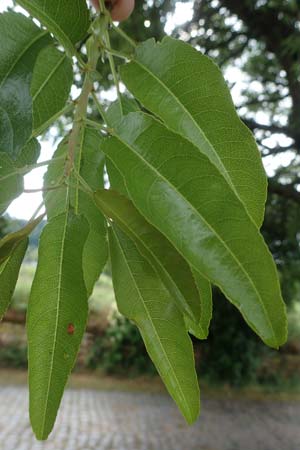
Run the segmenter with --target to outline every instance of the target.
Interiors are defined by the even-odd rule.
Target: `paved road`
[[[7,450],[300,450],[300,403],[286,403],[221,400],[202,400],[202,417],[192,428],[186,425],[172,402],[167,396],[155,394],[104,392],[88,390],[68,390],[65,394],[63,402],[54,431],[46,443],[39,443],[34,439],[28,422],[27,403],[27,390],[23,387],[0,387],[0,450]]]

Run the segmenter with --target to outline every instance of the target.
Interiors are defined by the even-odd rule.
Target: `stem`
[[[118,26],[114,25],[113,21],[111,24],[111,25],[115,32],[116,32],[122,37],[134,48],[138,47],[137,46],[136,42],[122,29]]]
[[[133,56],[128,54],[123,53],[110,48],[105,47],[104,49],[106,52],[107,53],[111,55],[127,61],[133,59]]]
[[[29,221],[29,222],[33,221],[40,211],[44,205],[44,201],[42,201],[34,212]]]
[[[57,185],[46,188],[29,189],[25,189],[24,188],[23,193],[28,194],[34,193],[45,192],[56,190],[59,188],[60,188],[64,185],[60,184],[57,184]]]
[[[80,173],[81,168],[81,164],[82,154],[85,136],[85,128],[83,128],[81,134],[80,144],[80,148],[78,156],[78,166],[77,168],[75,163],[74,167],[74,173]],[[76,178],[75,197],[75,214],[78,215],[79,213],[79,189],[80,187],[78,178]]]
[[[50,160],[42,161],[42,162],[31,165],[27,165],[12,172],[0,178],[0,182],[11,177],[15,175],[23,175],[30,171],[43,166],[48,165],[53,162],[58,160],[65,159],[65,156],[59,156],[61,157],[54,158]]]
[[[123,115],[123,111],[121,97],[119,82],[115,66],[114,59],[111,53],[107,53],[108,58],[111,70],[112,75],[113,77],[114,83],[116,87],[118,99],[121,115]],[[107,46],[110,50],[110,41],[107,29],[105,33],[106,43]]]
[[[103,38],[105,45],[108,49],[109,50],[111,50],[110,40],[108,30],[108,23],[111,22],[111,18],[109,13],[105,7],[105,5],[104,0],[100,0],[99,3],[101,15],[102,14],[109,19],[107,20],[104,28],[103,26]],[[119,82],[115,66],[114,60],[112,54],[107,52],[107,55],[110,66],[111,72],[113,77],[114,83],[116,87],[119,105],[121,115],[123,115],[123,110],[122,106],[121,95],[119,86]]]
[[[66,178],[70,176],[74,164],[76,149],[80,136],[80,132],[85,118],[87,113],[88,99],[91,92],[93,88],[93,81],[91,75],[92,72],[96,70],[97,63],[100,53],[97,41],[93,34],[89,39],[88,43],[89,45],[88,52],[89,50],[89,59],[86,68],[87,71],[85,77],[82,90],[77,102],[77,105],[74,116],[74,122],[72,130],[69,137],[68,152],[68,157],[65,168],[65,172]]]
[[[112,131],[112,129],[105,126],[95,121],[87,119],[85,119],[85,123],[90,126],[95,128],[103,132],[110,134]]]
[[[84,179],[77,170],[78,169],[74,168],[74,172],[75,176],[82,186],[85,193],[86,193],[91,196],[93,196],[93,191],[86,181]]]

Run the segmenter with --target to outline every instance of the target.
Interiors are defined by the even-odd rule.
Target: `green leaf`
[[[84,275],[88,296],[91,294],[95,283],[99,277],[107,260],[108,252],[107,235],[106,231],[105,220],[103,216],[96,207],[92,199],[78,188],[78,181],[74,178],[72,181],[72,186],[69,190],[70,194],[71,204],[77,212],[84,215],[88,221],[90,228],[89,235],[85,244],[83,256],[83,265]],[[102,141],[101,135],[95,130],[88,128],[83,128],[81,134],[80,145],[77,152],[76,165],[77,170],[93,191],[103,187],[104,155],[100,150],[100,145]],[[65,211],[66,186],[46,194],[45,199],[47,215],[51,218]],[[44,180],[45,189],[58,183],[64,173],[65,159],[53,161],[48,167]],[[67,143],[63,140],[55,153],[54,158],[66,154],[67,150]]]
[[[17,245],[31,234],[31,233],[41,221],[45,215],[42,215],[32,221],[28,222],[26,226],[19,230],[15,232],[9,234],[0,240],[0,264],[6,261],[10,256],[14,250]]]
[[[44,176],[44,185],[45,193],[47,189],[57,185],[60,183],[64,175],[65,167],[65,160],[63,157],[65,155],[67,159],[68,145],[68,141],[64,138],[59,144],[53,156],[53,159],[49,165],[47,171]],[[52,191],[48,191],[48,192],[44,194],[44,200],[46,208],[47,215],[49,219],[50,219],[65,212],[66,208],[66,203],[67,189],[66,185],[62,185],[60,188]]]
[[[189,317],[191,321],[195,322],[194,327],[199,323],[202,313],[198,290],[192,273],[190,268],[186,262],[178,252],[160,232],[147,222],[134,206],[131,201],[114,191],[110,190],[102,190],[95,192],[94,197],[95,203],[103,213],[115,223],[129,238],[133,240],[139,251],[156,270],[165,286],[169,291],[181,312]],[[202,332],[202,338],[206,337]]]
[[[240,120],[235,110],[230,94],[220,70],[210,59],[184,42],[166,36],[161,43],[151,39],[137,47],[134,60],[128,64],[121,67],[121,76],[123,81],[136,98],[150,111],[162,119],[168,127],[191,141],[199,149],[202,154],[206,155],[228,182],[236,194],[241,200],[258,227],[262,224],[267,191],[266,186],[267,181],[257,146],[251,132]]]
[[[22,193],[24,187],[23,178],[23,174],[27,173],[30,169],[30,166],[27,171],[26,166],[29,165],[34,164],[37,160],[40,154],[40,143],[32,137],[22,149],[18,158],[15,162],[9,157],[7,153],[0,153],[0,181],[1,185],[0,196],[0,215],[6,210],[10,203]]]
[[[115,136],[106,140],[101,148],[124,176],[130,197],[143,216],[166,236],[193,268],[219,287],[230,301],[239,309],[247,322],[260,336],[265,343],[273,347],[277,347],[285,342],[287,333],[285,308],[282,300],[276,268],[273,259],[255,225],[223,176],[205,155],[201,154],[193,144],[167,129],[159,122],[150,116],[140,113],[132,113],[125,117],[120,126],[114,129]]]
[[[90,230],[84,249],[83,256],[83,263],[84,277],[89,297],[92,292],[93,288],[101,273],[107,261],[108,255],[108,248],[106,224],[104,217],[95,206],[93,199],[79,189],[74,190],[74,207],[88,219]],[[78,171],[82,177],[93,191],[103,187],[104,163],[105,159],[104,155],[100,150],[100,145],[103,139],[98,132],[89,128],[83,128],[81,136],[81,140],[80,149],[76,163]]]
[[[109,240],[112,269],[113,283],[119,311],[131,320],[135,322],[140,331],[149,354],[166,386],[188,423],[194,422],[199,414],[199,389],[194,364],[193,348],[186,331],[184,322],[181,314],[165,289],[156,273],[151,266],[142,256],[133,242],[114,225],[109,229]]]
[[[136,112],[140,110],[139,106],[135,100],[123,95],[122,97],[121,95],[122,111],[122,115],[121,113],[119,100],[112,103],[112,104],[108,109],[106,113],[106,117],[107,123],[110,127],[113,127],[119,123],[122,119],[126,115],[131,112]]]
[[[213,306],[212,297],[212,290],[210,282],[198,272],[191,268],[193,274],[198,291],[201,305],[201,311],[200,320],[197,322],[191,321],[188,316],[185,316],[185,321],[189,332],[199,339],[207,339],[209,332],[209,327],[212,317],[212,304]]]
[[[73,79],[72,61],[64,53],[60,52],[53,46],[46,46],[40,53],[35,64],[31,86],[31,94],[33,98],[33,124],[34,130],[40,129],[44,124],[48,122],[64,107],[69,95]]]
[[[210,283],[199,273],[192,274],[190,267],[168,240],[156,229],[149,224],[139,213],[131,202],[116,193],[104,191],[96,194],[96,204],[103,207],[103,211],[116,221],[121,229],[131,237],[143,255],[157,270],[165,286],[177,301],[185,317],[187,326],[190,332],[200,339],[207,338],[212,312],[212,295]],[[106,158],[106,166],[111,187],[129,198],[123,176],[109,158]],[[107,111],[107,116],[111,127],[117,126],[121,120],[119,104],[115,102]],[[139,110],[136,102],[123,96],[122,98],[123,116]],[[130,235],[130,228],[134,225],[132,232]]]
[[[0,53],[1,64],[0,69],[0,106],[1,110],[0,117],[5,125],[1,125],[1,131],[4,126],[8,130],[5,136],[5,139],[1,138],[0,143],[0,151],[7,153],[12,159],[16,159],[29,138],[30,138],[32,130],[32,101],[30,93],[30,86],[33,69],[37,56],[40,50],[51,41],[50,35],[38,27],[28,18],[13,12],[7,12],[0,15],[0,40],[1,44]]]
[[[0,153],[0,182],[1,186],[0,193],[0,215],[5,211],[11,202],[13,200],[21,194],[23,190],[23,178],[18,172],[18,170],[15,164],[6,153]]]
[[[115,101],[108,109],[106,113],[106,119],[109,126],[113,128],[113,127],[118,125],[123,118],[125,116],[131,112],[136,112],[140,110],[135,100],[127,97],[123,95],[121,96],[122,108],[122,115],[119,104],[119,101]],[[110,186],[114,189],[128,197],[128,193],[125,184],[123,176],[109,158],[106,158],[106,167],[109,177]]]
[[[17,0],[17,3],[27,10],[31,15],[39,20],[58,40],[70,56],[74,55],[75,51],[74,45],[86,36],[89,26],[89,11],[85,0],[78,0],[74,1],[66,0]]]
[[[0,107],[0,152],[10,154],[14,153],[13,152],[13,132],[12,125],[10,121],[10,119],[6,111]]]
[[[24,238],[14,247],[13,251],[10,255],[5,261],[0,264],[0,321],[2,319],[8,307],[9,307],[16,284],[18,277],[19,271],[27,249],[28,245],[28,238]]]
[[[82,264],[82,257],[83,249],[88,233],[88,225],[85,219],[68,211],[51,220],[42,232],[39,249],[38,264],[31,291],[27,316],[30,404],[30,417],[32,426],[37,438],[41,440],[47,438],[53,427],[66,382],[73,367],[86,324],[88,310],[87,295],[83,277]]]
[[[41,147],[37,139],[33,138],[26,143],[26,144],[21,151],[20,155],[16,161],[16,166],[25,170],[27,165],[31,165],[36,163],[40,155],[40,151]],[[30,168],[27,170],[29,171],[32,169]]]

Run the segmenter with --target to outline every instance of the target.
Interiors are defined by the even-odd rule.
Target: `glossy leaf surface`
[[[263,219],[266,196],[266,178],[258,148],[250,131],[241,121],[236,112],[228,89],[221,72],[212,60],[202,54],[186,43],[166,36],[161,43],[151,39],[137,47],[134,60],[121,68],[122,79],[128,88],[139,101],[149,110],[162,119],[168,127],[190,140],[199,149],[202,154],[206,155],[228,182],[234,191],[242,201],[256,224],[260,227]]]
[[[2,319],[8,307],[9,307],[16,284],[21,264],[25,255],[28,245],[28,238],[25,238],[17,244],[8,258],[4,262],[0,263],[0,321]]]
[[[275,266],[273,259],[255,225],[249,217],[243,205],[235,195],[223,176],[205,155],[201,154],[193,144],[167,129],[152,117],[141,113],[132,113],[125,117],[119,127],[115,128],[115,136],[105,141],[101,148],[124,176],[129,194],[135,205],[146,218],[167,237],[190,264],[194,268],[215,284],[220,287],[229,300],[237,306],[248,323],[269,346],[277,347],[286,341],[286,317]]]
[[[30,418],[33,429],[38,439],[46,439],[53,427],[57,412],[69,374],[73,367],[86,324],[88,308],[87,297],[82,268],[82,255],[85,242],[89,231],[87,221],[71,212],[67,212],[52,219],[43,230],[40,241],[37,271],[35,275],[30,296],[27,317],[30,403]]]
[[[135,322],[140,331],[149,354],[166,386],[188,423],[194,422],[199,414],[199,389],[195,370],[192,345],[187,333],[183,319],[181,314],[165,289],[156,273],[151,266],[142,256],[133,242],[114,225],[109,231],[109,239],[113,281],[119,311],[127,317]]]

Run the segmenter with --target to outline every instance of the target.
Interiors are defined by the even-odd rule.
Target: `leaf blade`
[[[38,54],[41,49],[52,40],[49,34],[35,25],[30,19],[20,14],[12,12],[7,12],[0,15],[0,39],[3,44],[0,50],[1,63],[0,74],[0,104],[1,110],[6,112],[6,120],[10,125],[10,145],[0,149],[6,153],[15,161],[29,138],[30,138],[32,130],[32,101],[30,93],[30,86],[33,69]]]
[[[53,218],[46,226],[43,231],[40,240],[38,264],[31,291],[27,316],[30,403],[30,416],[32,427],[38,440],[42,440],[47,438],[53,427],[58,409],[69,374],[73,367],[86,324],[88,311],[86,290],[83,277],[82,266],[82,254],[85,240],[88,233],[88,225],[85,219],[76,216],[68,209],[65,213]],[[68,333],[69,325],[72,325],[73,333]]]
[[[131,201],[114,191],[108,190],[98,190],[94,195],[94,199],[97,206],[131,239],[134,241],[140,253],[154,266],[166,288],[170,291],[174,299],[176,298],[178,308],[185,314],[189,316],[191,320],[197,323],[200,321],[201,313],[201,305],[197,288],[191,271],[188,265],[182,257],[162,234],[147,222],[134,206]]]
[[[23,190],[23,178],[18,172],[15,163],[11,159],[6,153],[0,153],[0,177],[1,181],[0,200],[0,214],[2,214],[7,208],[11,202],[13,200],[21,194]]]
[[[85,37],[89,26],[89,11],[85,0],[77,0],[75,3],[68,0],[17,0],[17,3],[29,12],[34,17],[38,19],[58,40],[63,46],[69,55],[70,56],[74,55],[75,51],[74,43],[75,44]]]
[[[3,237],[0,241],[0,265],[9,258],[15,247],[29,235],[36,227],[41,221],[45,215],[42,215],[27,223],[27,225],[16,232],[10,233]]]
[[[262,224],[267,191],[267,184],[266,177],[257,146],[251,133],[238,117],[222,74],[213,61],[187,44],[166,36],[161,43],[156,43],[153,38],[143,43],[137,48],[135,57],[132,62],[121,67],[121,76],[124,83],[133,94],[145,107],[164,121],[169,128],[191,141],[202,153],[206,155],[219,170],[227,180],[236,194],[241,200],[259,228]]]
[[[12,297],[16,284],[18,277],[19,271],[27,249],[29,240],[25,238],[16,245],[10,255],[5,261],[0,264],[0,321],[1,321],[7,310],[10,304]]]
[[[46,46],[39,54],[35,63],[31,85],[31,93],[33,101],[33,130],[40,129],[54,116],[64,107],[69,95],[73,79],[72,61],[66,55],[58,50],[53,46]]]
[[[200,407],[199,398],[199,389],[194,364],[193,352],[191,342],[187,334],[182,316],[161,284],[155,272],[138,251],[133,242],[129,239],[113,225],[109,232],[109,241],[113,275],[113,282],[117,301],[120,312],[136,323],[140,330],[148,352],[159,372],[170,394],[177,404],[188,423],[193,423],[198,416]]]

